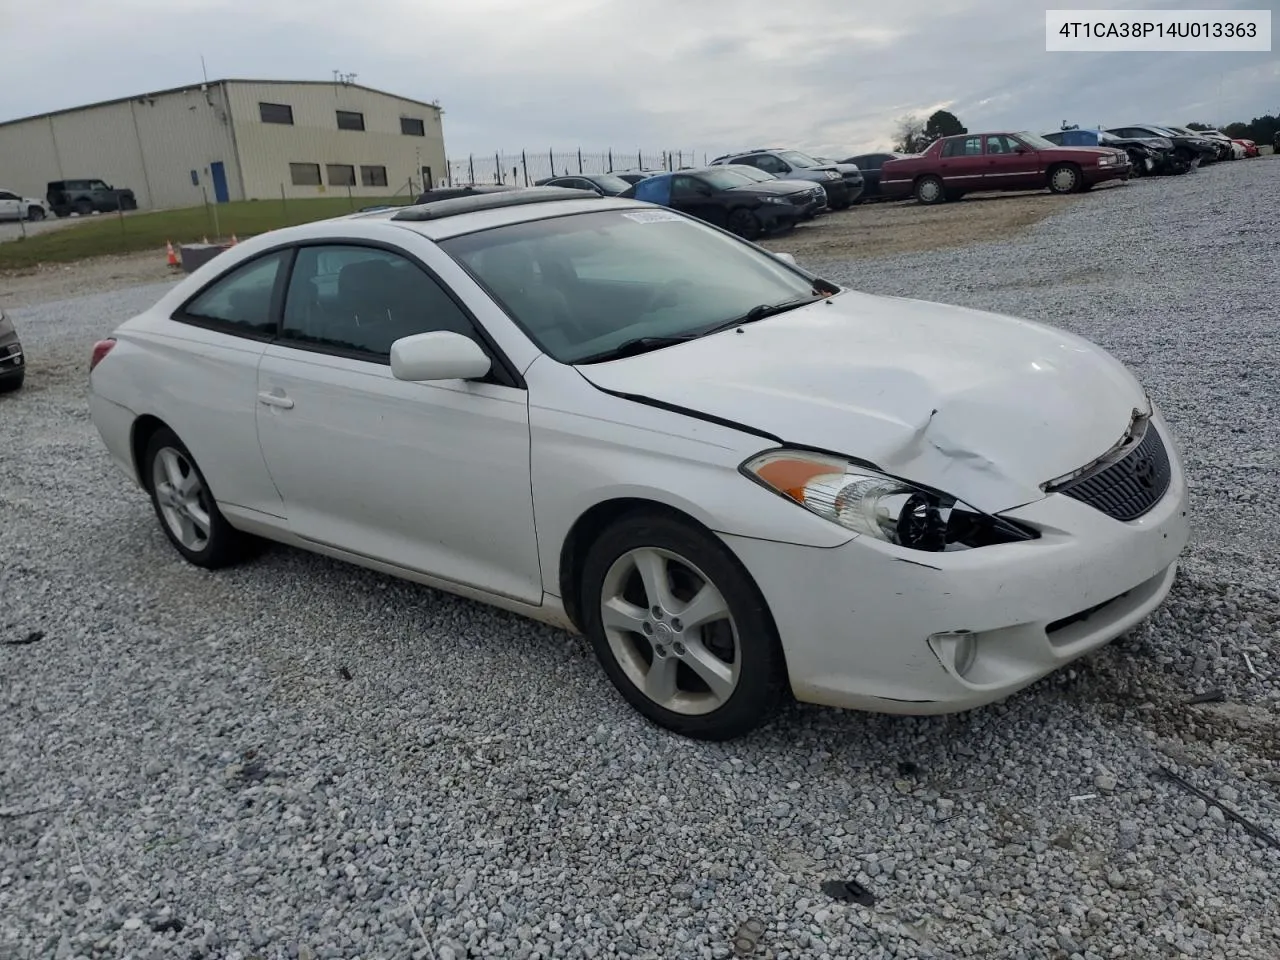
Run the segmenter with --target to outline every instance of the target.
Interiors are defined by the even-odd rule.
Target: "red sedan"
[[[921,154],[884,162],[881,174],[881,190],[888,198],[901,199],[914,195],[919,202],[929,204],[958,199],[966,193],[982,191],[1023,191],[1045,189],[1062,194],[1082,191],[1107,180],[1128,179],[1132,165],[1126,151],[1103,147],[1063,147],[1030,132],[953,135],[934,142]]]

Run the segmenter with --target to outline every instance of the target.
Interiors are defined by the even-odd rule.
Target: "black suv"
[[[116,188],[99,179],[84,179],[48,182],[46,199],[50,207],[58,217],[65,217],[73,213],[88,215],[94,212],[111,212],[119,210],[137,210],[137,203],[133,190],[126,188]]]

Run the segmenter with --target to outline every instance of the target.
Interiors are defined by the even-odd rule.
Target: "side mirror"
[[[1026,147],[1018,146],[1020,147],[1016,147],[1014,152],[1017,154],[1026,154],[1028,151]]]
[[[484,377],[491,369],[491,360],[476,342],[461,334],[448,331],[435,331],[400,338],[391,345],[390,364],[393,376],[400,381],[423,382],[460,379],[467,380]]]
[[[797,262],[795,258],[792,254],[785,252],[774,252],[773,254],[776,258],[785,262],[793,266],[798,266]]]

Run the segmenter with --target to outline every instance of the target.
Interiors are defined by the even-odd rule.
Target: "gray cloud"
[[[108,6],[80,0],[45,0],[40,4],[7,4],[6,36],[43,38],[43,42],[15,44],[4,55],[6,83],[0,85],[0,119],[194,82],[204,54],[211,76],[326,79],[333,69],[358,72],[358,82],[444,104],[446,144],[452,156],[532,149],[692,149],[710,153],[756,143],[788,143],[835,155],[888,144],[900,116],[946,105],[971,128],[1054,129],[1062,119],[1083,124],[1245,120],[1280,107],[1280,62],[1274,54],[1048,54],[1044,49],[1044,7],[1021,0],[918,0],[855,4],[840,0],[651,0],[644,4],[591,0],[472,0],[459,4],[413,0],[274,0],[266,4],[244,0],[117,0]],[[1211,1],[1127,0],[1126,7],[1205,7]],[[1274,7],[1276,1],[1238,0],[1223,7]],[[1105,4],[1075,0],[1074,6],[1104,8]]]

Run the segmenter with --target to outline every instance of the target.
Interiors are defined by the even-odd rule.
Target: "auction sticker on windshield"
[[[685,221],[684,217],[671,212],[660,210],[649,211],[624,212],[622,216],[635,222],[644,223],[671,221]]]

